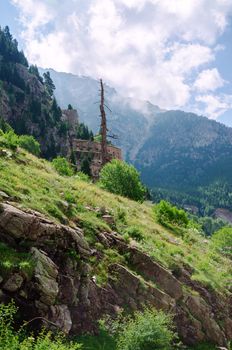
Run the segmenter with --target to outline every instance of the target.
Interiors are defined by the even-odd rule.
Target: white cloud
[[[200,92],[214,91],[224,86],[225,82],[216,68],[211,69],[203,70],[198,76],[194,84],[194,88]]]
[[[48,67],[77,74],[89,75],[96,78],[102,77],[110,84],[116,87],[123,95],[149,100],[163,108],[183,108],[190,103],[193,92],[192,85],[201,92],[213,91],[212,87],[220,88],[224,82],[215,68],[208,69],[207,65],[212,64],[219,49],[216,41],[226,28],[232,9],[232,0],[84,0],[72,0],[61,2],[57,0],[11,0],[20,10],[20,20],[23,26],[22,37],[25,43],[25,51],[30,61],[44,67]]]
[[[196,99],[197,102],[201,102],[204,106],[204,111],[207,116],[211,119],[216,119],[222,114],[227,111],[227,110],[232,108],[232,95],[221,95],[217,96],[210,94],[205,95],[197,96]]]

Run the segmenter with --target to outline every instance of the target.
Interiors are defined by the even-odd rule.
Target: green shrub
[[[174,348],[173,342],[177,338],[172,328],[172,321],[170,317],[166,315],[162,312],[158,312],[154,310],[148,310],[148,309],[143,312],[136,312],[133,318],[129,318],[126,322],[120,324],[120,330],[117,342],[116,350],[173,350]]]
[[[1,133],[0,138],[0,146],[8,147],[9,148],[15,150],[17,148],[19,136],[15,134],[13,130],[9,130],[11,131],[5,133],[3,132]]]
[[[162,200],[161,200],[159,204],[155,205],[153,211],[154,209],[155,216],[158,222],[164,225],[169,224],[170,224],[183,227],[187,227],[190,221],[188,218],[187,214],[185,211],[174,206],[170,203],[166,201]]]
[[[0,128],[3,132],[4,133],[11,131],[13,131],[12,127],[1,117],[0,118]]]
[[[2,129],[0,124],[0,146],[6,147],[15,150],[18,146],[37,156],[40,154],[40,145],[35,139],[33,136],[27,135],[18,136],[13,130],[12,128],[8,128],[6,123],[6,126],[2,125]]]
[[[227,223],[223,220],[219,218],[215,219],[211,217],[200,217],[202,218],[197,218],[198,221],[202,228],[202,229],[207,236],[210,236],[217,231],[223,227],[227,225]]]
[[[81,171],[80,172],[79,170],[75,176],[77,179],[82,181],[89,182],[91,181],[89,176]]]
[[[77,343],[69,342],[65,341],[64,337],[60,336],[52,336],[51,332],[47,332],[43,331],[36,337],[31,335],[27,336],[24,332],[14,330],[13,325],[14,318],[17,310],[13,303],[6,305],[0,303],[0,349],[3,350],[76,350],[81,349],[81,345]]]
[[[40,146],[39,142],[37,142],[33,136],[27,135],[21,135],[23,136],[19,136],[18,141],[18,145],[36,156],[39,156],[40,152]]]
[[[101,187],[107,190],[112,193],[116,194],[138,201],[144,200],[146,191],[140,180],[139,174],[137,170],[133,166],[121,161],[114,159],[103,167],[100,173],[100,183]]]
[[[123,208],[119,207],[118,207],[116,211],[115,217],[116,221],[118,221],[123,224],[127,224],[127,214],[125,210]]]
[[[131,226],[129,227],[125,230],[125,234],[126,234],[131,238],[139,242],[140,241],[141,241],[144,239],[144,235],[143,234],[139,228],[135,226]]]
[[[58,156],[58,157],[52,160],[52,164],[56,170],[60,175],[68,176],[72,176],[74,173],[73,169],[71,165],[67,160],[66,158]]]
[[[211,241],[215,249],[224,255],[225,255],[232,259],[232,227],[224,227],[212,235]]]

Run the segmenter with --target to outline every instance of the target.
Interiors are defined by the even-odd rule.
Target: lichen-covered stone
[[[72,327],[72,321],[69,309],[68,309],[67,305],[55,305],[50,307],[51,315],[51,321],[53,321],[65,334],[69,334],[70,331]]]
[[[59,291],[58,284],[56,280],[58,273],[58,268],[53,262],[44,252],[40,251],[36,248],[31,248],[32,257],[35,263],[34,274],[35,279],[37,288],[40,293],[40,301],[48,305],[54,304]]]
[[[20,289],[22,285],[24,280],[22,276],[18,273],[13,273],[8,280],[4,283],[3,288],[5,290],[9,292],[15,292]]]

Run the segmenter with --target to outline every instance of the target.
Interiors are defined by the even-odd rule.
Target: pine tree
[[[55,86],[52,79],[50,75],[50,74],[49,70],[48,72],[43,74],[44,80],[44,84],[47,91],[50,97],[52,97],[55,89]]]

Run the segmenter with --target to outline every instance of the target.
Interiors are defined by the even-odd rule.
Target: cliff
[[[42,156],[50,159],[58,155],[67,155],[70,151],[70,144],[69,135],[72,133],[73,125],[78,122],[77,112],[74,120],[69,115],[75,111],[62,113],[61,108],[59,107],[53,94],[55,87],[50,77],[42,78],[39,74],[37,67],[33,65],[29,67],[23,52],[19,51],[17,42],[10,33],[8,26],[2,30],[0,26],[0,117],[10,124],[18,135],[27,134],[32,135],[40,142]]]

